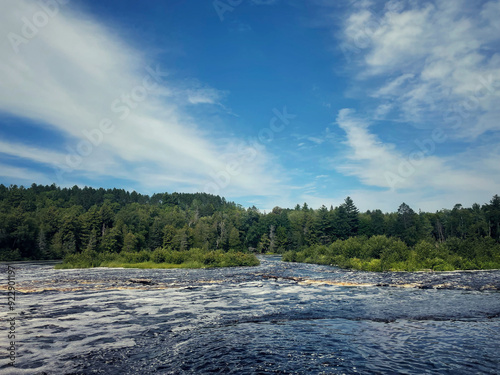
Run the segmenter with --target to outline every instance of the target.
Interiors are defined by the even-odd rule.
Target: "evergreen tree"
[[[343,240],[349,238],[351,231],[351,227],[349,223],[349,219],[348,214],[344,205],[340,205],[340,206],[336,208],[335,212],[334,227],[333,232],[336,239],[341,239]]]
[[[349,230],[349,236],[354,236],[357,234],[359,227],[359,211],[355,205],[354,204],[351,198],[348,196],[345,200],[343,205],[345,209],[348,224],[350,229]]]
[[[372,211],[370,215],[371,217],[372,229],[373,235],[383,235],[387,233],[386,225],[384,215],[381,210],[377,209],[377,210]]]
[[[488,221],[489,227],[489,236],[496,240],[498,242],[500,242],[500,197],[496,194],[491,200],[489,205],[486,206],[486,217]]]
[[[446,258],[448,253],[457,256],[453,262],[469,261],[492,262],[494,242],[500,242],[500,197],[496,194],[486,205],[475,204],[468,208],[458,204],[451,209],[443,209],[433,213],[415,212],[404,202],[395,213],[384,213],[377,209],[361,214],[349,196],[339,207],[312,209],[305,203],[292,209],[276,207],[266,215],[254,207],[246,209],[221,197],[207,194],[161,193],[151,197],[134,192],[130,193],[120,189],[64,188],[32,184],[30,188],[0,185],[0,260],[61,258],[68,254],[108,252],[131,252],[161,248],[181,250],[196,247],[208,251],[217,249],[283,252],[297,250],[306,246],[324,245],[322,251],[338,239],[385,236],[397,237],[421,252],[414,251],[417,256],[429,255],[441,259]],[[346,254],[358,254],[355,240],[349,240]],[[436,246],[446,246],[448,252],[436,253]]]
[[[163,229],[163,240],[162,245],[165,249],[166,248],[172,247],[174,238],[177,232],[176,228],[173,226],[169,224],[167,224]]]
[[[416,213],[405,203],[402,203],[398,209],[397,215],[396,230],[397,236],[401,239],[408,244],[415,244],[417,241],[417,234],[416,221],[418,217]]]
[[[276,246],[278,253],[281,253],[287,250],[289,242],[288,239],[287,229],[283,226],[279,226],[276,231]]]
[[[326,245],[332,242],[333,230],[333,216],[324,205],[317,211],[317,215],[315,225],[315,232],[319,243]]]

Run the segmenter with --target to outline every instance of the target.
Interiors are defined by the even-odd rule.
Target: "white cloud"
[[[376,109],[374,113],[374,118],[377,119],[382,119],[386,116],[385,115],[389,113],[393,107],[394,106],[390,103],[385,103],[380,105],[376,108]]]
[[[401,92],[403,90],[402,87],[406,82],[412,78],[414,78],[414,74],[404,74],[387,83],[386,85],[379,89],[377,91],[373,96],[376,97],[383,97],[392,94],[397,91],[397,92]]]
[[[475,2],[459,1],[438,1],[421,3],[409,1],[394,2],[378,13],[370,4],[351,9],[344,26],[342,45],[350,45],[359,59],[361,69],[359,85],[367,79],[387,77],[389,83],[374,89],[373,97],[394,101],[393,111],[400,111],[403,119],[410,123],[424,123],[440,121],[452,128],[454,137],[470,140],[485,132],[498,130],[498,119],[500,112],[497,104],[500,97],[500,55],[497,51],[500,43],[500,0]]]
[[[485,199],[476,195],[465,195],[461,192],[449,191],[451,192],[441,192],[429,194],[427,192],[409,191],[398,192],[398,195],[390,191],[374,191],[366,189],[358,189],[350,192],[350,196],[353,200],[356,206],[362,211],[379,209],[385,212],[395,212],[403,202],[407,204],[416,211],[433,212],[442,209],[451,209],[455,204],[459,203],[466,207],[471,207],[473,203],[483,204],[488,202],[491,196]]]
[[[33,182],[33,181],[37,181],[37,183],[50,185],[54,182],[48,178],[43,173],[37,172],[27,168],[17,167],[12,166],[0,163],[1,176],[18,181],[22,181],[26,186],[30,186]]]
[[[226,156],[246,152],[238,149],[239,140],[235,139],[223,145],[197,126],[196,119],[189,115],[184,105],[218,104],[224,92],[198,84],[177,86],[170,81],[165,67],[156,64],[117,36],[116,30],[111,30],[74,8],[72,4],[60,6],[57,14],[47,17],[48,22],[29,38],[23,34],[23,17],[30,20],[42,10],[36,2],[24,0],[4,0],[0,17],[0,35],[11,36],[0,40],[0,111],[16,117],[38,122],[67,139],[67,143],[60,146],[58,151],[4,141],[0,145],[0,152],[64,170],[63,178],[76,180],[83,176],[103,176],[125,179],[151,189],[203,189],[214,174],[224,172],[227,168]],[[220,184],[220,193],[241,196],[249,194],[277,194],[283,181],[280,168],[263,148],[253,155],[252,163],[242,163],[240,174],[232,175],[228,185]],[[25,39],[14,38],[12,32]],[[67,147],[73,149],[68,154]]]
[[[201,89],[197,90],[188,90],[188,101],[192,104],[216,104],[220,99],[220,95],[218,91],[213,89]]]
[[[301,134],[293,133],[291,135],[293,138],[299,141],[308,141],[313,144],[316,145],[320,145],[324,143],[329,137],[330,136],[326,130],[325,133],[320,136],[313,136]],[[300,142],[297,146],[302,146],[306,144],[306,142]]]
[[[63,164],[65,157],[66,156],[62,153],[36,147],[29,146],[24,144],[12,142],[7,142],[0,140],[0,152],[2,153],[20,158],[27,159],[51,166],[55,164]]]
[[[337,125],[345,131],[347,151],[342,157],[335,157],[335,169],[342,174],[356,177],[365,186],[349,193],[360,208],[381,208],[391,212],[397,209],[395,202],[406,202],[417,208],[428,210],[450,207],[459,202],[467,205],[486,202],[493,194],[497,194],[500,183],[499,171],[500,150],[493,145],[498,138],[500,111],[499,103],[500,95],[500,0],[469,2],[464,0],[419,2],[394,0],[387,2],[356,2],[347,11],[339,42],[355,78],[350,92],[361,96],[372,109],[369,115],[356,115],[353,110],[345,109],[338,112]],[[405,124],[428,129],[428,139],[415,139],[414,152],[401,151],[398,144],[383,143],[376,133],[379,128],[371,128],[371,120],[391,119],[384,124],[384,132],[392,123],[399,127]],[[431,140],[432,128],[443,130],[447,138],[445,144]],[[422,154],[418,142],[432,141],[432,148]],[[455,147],[458,142],[467,142],[467,149]]]
[[[314,143],[319,145],[323,143],[324,143],[325,140],[317,137],[307,137],[307,141],[308,140]]]
[[[468,200],[473,197],[484,196],[492,196],[500,185],[500,174],[494,172],[500,170],[498,166],[494,169],[490,169],[500,157],[500,148],[470,149],[462,153],[446,158],[439,157],[434,154],[435,150],[440,147],[440,143],[430,140],[420,140],[427,145],[419,148],[419,142],[415,142],[415,151],[407,155],[397,151],[393,145],[385,144],[379,140],[377,136],[370,132],[369,123],[366,119],[355,115],[354,110],[344,109],[339,112],[337,123],[346,133],[346,144],[348,148],[344,156],[344,161],[337,161],[335,168],[338,172],[359,178],[363,185],[385,189],[380,192],[368,192],[369,197],[374,194],[395,200],[399,200],[411,198],[412,202],[422,208],[432,207],[427,196],[432,192],[433,198],[449,196],[457,199],[461,197]],[[486,149],[490,153],[485,157]],[[432,147],[427,143],[432,141]],[[479,168],[475,165],[485,165]],[[448,202],[448,197],[442,202]]]

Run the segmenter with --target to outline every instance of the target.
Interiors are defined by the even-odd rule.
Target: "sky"
[[[466,207],[487,203],[500,189],[500,0],[371,1],[367,0],[103,0],[2,0],[0,16],[0,183],[7,185],[55,184],[62,187],[120,188],[145,194],[168,192],[207,192],[248,207],[253,205],[265,212],[276,206],[292,208],[305,202],[312,208],[339,206],[348,195],[361,211],[377,209],[393,213],[403,201],[416,210],[433,212],[459,203]]]

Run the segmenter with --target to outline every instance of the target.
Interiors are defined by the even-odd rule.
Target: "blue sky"
[[[275,206],[290,207],[306,202],[312,207],[339,205],[348,194],[361,210],[377,209],[394,212],[403,201],[416,210],[433,211],[458,204],[487,203],[500,187],[500,0],[472,1],[266,0],[170,1],[3,0],[0,21],[0,183],[28,186],[32,183],[122,188],[143,193],[204,191],[226,197],[246,207],[254,205],[265,211]]]

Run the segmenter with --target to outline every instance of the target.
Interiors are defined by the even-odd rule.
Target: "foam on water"
[[[500,368],[500,344],[498,338],[500,327],[500,271],[432,274],[387,273],[383,274],[343,271],[332,267],[282,263],[276,258],[263,258],[261,267],[202,270],[142,270],[120,269],[55,270],[49,265],[18,265],[19,289],[17,311],[18,356],[16,369],[9,368],[6,353],[0,352],[0,372],[8,374],[79,374],[208,373],[367,373],[497,373]],[[152,280],[150,286],[131,282],[132,278]],[[447,288],[433,288],[447,283]],[[0,317],[3,321],[7,318],[3,312]]]

